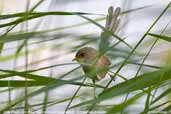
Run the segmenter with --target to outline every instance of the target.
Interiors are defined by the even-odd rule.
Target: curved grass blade
[[[168,67],[166,68],[152,72],[146,73],[135,78],[133,78],[129,80],[116,85],[112,87],[107,89],[98,96],[96,100],[91,100],[84,102],[81,103],[74,106],[72,107],[80,106],[84,105],[91,104],[106,100],[114,97],[117,96],[131,92],[141,90],[151,86],[158,85],[159,85],[170,79],[171,79],[170,74],[171,76],[171,68]]]
[[[44,87],[41,88],[37,90],[27,94],[27,98],[26,96],[21,96],[12,101],[10,104],[8,104],[0,109],[0,112],[1,114],[10,109],[16,105],[22,102],[26,99],[28,99],[28,97],[31,97],[41,93],[48,90],[58,87],[63,85],[65,83],[60,82],[58,83],[50,83]],[[69,81],[73,81],[79,79],[77,78],[78,79],[68,80]]]
[[[59,82],[51,82],[46,85],[46,86],[39,89],[30,93],[28,93],[27,98],[30,97],[34,96],[41,93],[51,89],[53,89],[57,87],[59,87],[65,84],[65,82],[61,81],[57,81]],[[4,113],[6,111],[10,109],[16,105],[24,101],[26,98],[25,96],[19,96],[21,97],[17,98],[10,103],[12,104],[8,104],[0,109],[0,113]],[[81,78],[79,77],[71,80],[67,80],[67,82],[71,82],[71,83]],[[79,84],[77,82],[76,86],[78,84],[79,85],[83,85],[82,86],[86,84],[79,83]]]
[[[72,12],[43,12],[31,13],[27,12],[29,13],[25,13],[22,15],[26,14],[25,15],[27,14],[27,18],[25,17],[23,17],[14,21],[2,24],[0,24],[0,28],[13,25],[16,24],[18,24],[26,21],[29,20],[37,18],[46,16],[51,15],[74,15],[78,14],[82,15],[85,14],[83,15],[87,14],[86,15],[90,13],[86,13]]]
[[[121,83],[117,85],[107,89],[102,93],[99,95],[99,99],[102,100],[108,99],[113,97],[116,96],[130,92],[135,91],[149,87],[154,85],[163,83],[163,82],[168,80],[171,79],[170,74],[171,76],[171,68],[167,67],[166,68],[152,72],[146,73],[135,78],[133,78],[127,81]]]
[[[26,15],[31,16],[35,16],[40,17],[50,15],[73,15],[73,13],[75,14],[88,15],[100,15],[100,14],[86,13],[82,12],[66,12],[60,11],[56,11],[54,12],[29,12],[27,13],[25,12],[12,14],[0,15],[0,20],[8,19],[11,18],[22,17]]]
[[[41,14],[45,13],[44,15],[50,15],[48,14],[47,13],[51,13],[51,16],[53,14],[57,14],[58,13],[58,15],[72,15],[71,12],[64,12],[60,11],[62,12],[32,12],[27,13],[27,15],[31,15],[31,16],[39,14]],[[8,14],[0,15],[0,20],[2,20],[11,18],[22,17],[26,15],[25,12],[21,12],[23,13]],[[121,15],[130,13],[140,10],[151,7],[153,5],[147,5],[149,6],[145,6],[133,9],[122,12]],[[76,13],[84,15],[103,15],[101,14],[95,14],[91,13],[79,12],[73,12]]]
[[[35,80],[39,82],[44,82],[48,84],[49,83],[57,83],[70,84],[84,86],[90,87],[94,87],[95,86],[92,84],[90,84],[86,83],[88,84],[83,84],[79,82],[71,82],[67,80],[63,80],[50,77],[42,76],[33,74],[29,74],[27,71],[23,72],[19,72],[11,70],[6,70],[0,69],[0,71],[5,72],[11,74],[10,76],[18,76],[26,78]],[[104,88],[104,87],[99,85],[95,85],[96,86],[100,88]]]
[[[126,45],[131,49],[132,49],[132,46],[130,45],[121,38],[115,34],[111,31],[108,30],[93,20],[87,17],[82,15],[76,14],[77,15],[83,18],[84,19],[85,19],[89,21],[97,26],[102,29],[105,33],[105,34],[110,35],[114,37],[125,44]]]

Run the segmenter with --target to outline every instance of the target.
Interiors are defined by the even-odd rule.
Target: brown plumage
[[[105,55],[98,57],[98,51],[96,49],[89,47],[85,47],[81,49],[76,53],[75,60],[80,63],[86,75],[87,76],[94,80],[100,80],[105,77],[109,69],[110,62],[108,58]],[[111,5],[108,10],[108,13],[106,21],[105,29],[106,29],[113,32],[114,33],[116,32],[120,21],[119,17],[120,11],[121,10],[118,6],[114,11],[114,9]],[[101,35],[101,39],[104,39],[99,43],[102,43],[104,45],[108,45],[108,41],[109,39],[107,38],[111,36],[104,37],[102,36],[106,33],[105,32],[104,30]],[[99,50],[101,49],[100,47]],[[103,42],[104,40],[105,42]],[[106,41],[107,43],[105,43]]]
[[[84,72],[85,74],[85,75],[94,80],[100,80],[105,77],[106,73],[108,72],[110,63],[109,59],[104,55],[100,57],[98,57],[98,51],[96,49],[89,47],[85,47],[81,49],[76,53],[75,60],[81,64]]]

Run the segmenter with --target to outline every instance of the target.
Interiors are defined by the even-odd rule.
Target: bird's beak
[[[76,58],[73,58],[72,61],[76,61]]]

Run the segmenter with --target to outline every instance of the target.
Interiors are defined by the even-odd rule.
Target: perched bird
[[[97,80],[102,80],[100,79],[104,78],[108,71],[109,70],[110,62],[109,58],[105,55],[98,54],[100,53],[104,53],[107,48],[108,50],[109,44],[109,37],[111,37],[112,36],[105,31],[104,30],[101,34],[100,42],[98,51],[95,49],[91,47],[85,47],[80,49],[76,54],[74,59],[72,60],[75,60],[81,65],[86,76],[87,76],[93,80],[94,83],[96,79]],[[120,21],[120,19],[118,19],[120,12],[120,8],[118,7],[114,10],[112,6],[110,8],[109,6],[108,13],[105,28],[108,31],[116,32],[118,26]]]
[[[105,55],[101,56],[98,56],[98,51],[95,49],[91,47],[85,47],[81,49],[76,53],[76,54],[75,58],[72,60],[76,60],[79,64],[80,63],[82,67],[85,74],[85,75],[94,80],[100,80],[105,77],[105,76],[109,69],[110,61]]]

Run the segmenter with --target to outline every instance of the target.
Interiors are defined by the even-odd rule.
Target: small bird
[[[101,34],[101,38],[99,46],[99,50],[98,51],[95,49],[91,47],[85,47],[80,49],[76,54],[74,59],[72,60],[75,60],[81,65],[86,76],[87,76],[93,80],[94,83],[96,79],[98,81],[102,79],[103,79],[109,70],[109,67],[111,63],[109,59],[106,55],[102,55],[100,56],[99,52],[104,52],[102,51],[106,49],[103,47],[109,47],[109,37],[111,37],[110,35],[106,34],[106,31],[103,31]],[[108,13],[106,21],[105,29],[113,32],[113,34],[117,30],[120,20],[118,17],[119,17],[120,11],[121,10],[120,7],[117,7],[114,11],[114,9],[112,6],[108,8]]]
[[[87,76],[93,80],[97,80],[98,81],[105,77],[105,76],[107,73],[109,69],[110,61],[108,57],[104,55],[100,56],[98,56],[98,51],[95,49],[91,47],[83,47],[85,48],[81,48],[76,54],[74,59],[72,60],[76,60],[80,65],[81,63],[81,65],[86,76]]]

